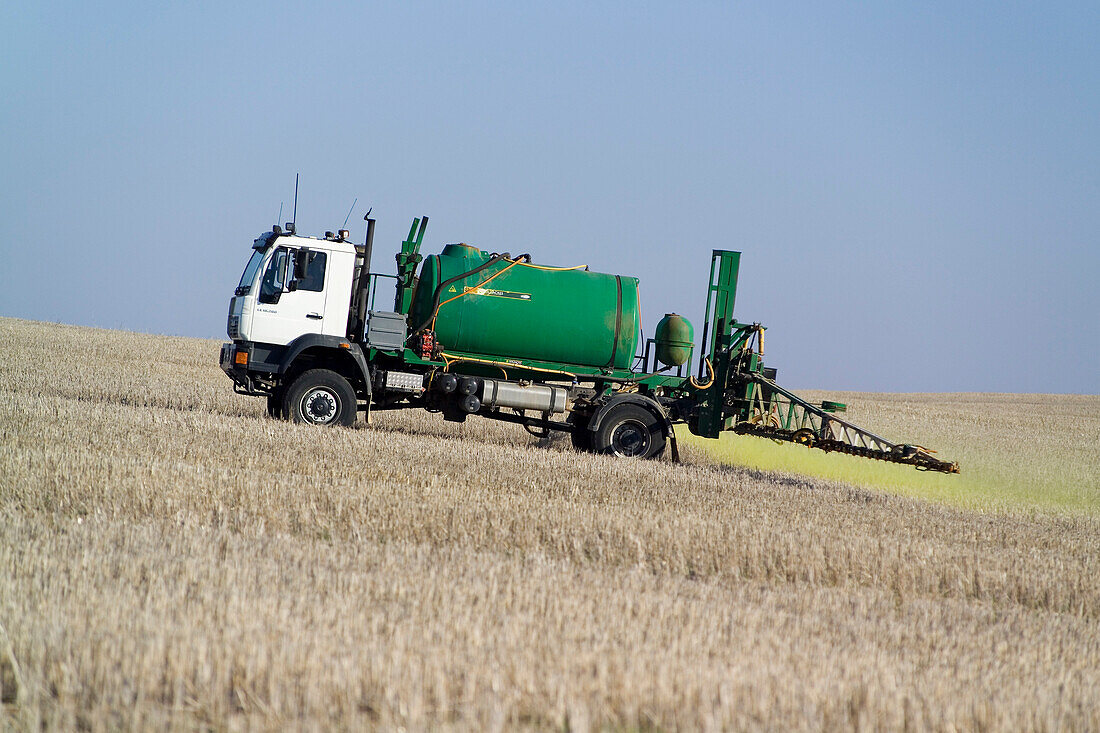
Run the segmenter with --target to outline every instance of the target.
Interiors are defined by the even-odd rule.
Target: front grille
[[[238,339],[240,336],[240,316],[231,314],[228,318],[227,331],[228,336],[232,339]]]

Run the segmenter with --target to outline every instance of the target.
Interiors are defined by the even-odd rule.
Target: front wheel
[[[334,425],[350,426],[354,424],[357,413],[357,398],[354,390],[347,380],[335,372],[325,369],[316,369],[305,372],[294,380],[287,390],[284,402],[284,413],[292,422],[323,426]]]
[[[637,404],[626,403],[615,406],[604,416],[599,428],[593,435],[593,448],[596,452],[625,457],[650,458],[657,457],[663,453],[666,440],[661,421],[649,410]]]

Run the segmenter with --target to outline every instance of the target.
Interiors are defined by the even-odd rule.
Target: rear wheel
[[[596,452],[631,458],[652,458],[663,454],[666,440],[661,421],[652,412],[637,404],[626,403],[612,407],[602,419],[599,429],[592,433],[593,448]]]
[[[357,413],[357,399],[353,388],[345,378],[335,372],[325,369],[316,369],[305,372],[293,381],[287,390],[283,406],[284,414],[293,422],[317,425],[336,425],[351,426],[355,421]]]

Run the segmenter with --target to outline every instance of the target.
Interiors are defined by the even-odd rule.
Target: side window
[[[262,303],[274,304],[279,302],[286,280],[287,266],[289,257],[287,248],[278,248],[272,256],[262,278],[258,301]]]
[[[298,289],[302,290],[318,292],[323,290],[327,258],[327,253],[318,251],[309,251],[309,260],[306,272],[306,276],[298,281]]]

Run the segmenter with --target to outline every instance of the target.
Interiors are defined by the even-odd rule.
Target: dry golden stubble
[[[20,705],[5,706],[7,721],[58,727],[356,725],[477,728],[503,726],[823,727],[1096,728],[1098,522],[1089,516],[965,512],[832,482],[710,465],[632,464],[535,444],[524,432],[478,419],[458,427],[419,413],[378,415],[372,426],[320,432],[264,418],[261,401],[234,396],[215,364],[217,343],[0,320],[0,334],[15,350],[0,365],[0,615],[22,678]],[[145,359],[151,339],[164,349],[159,363]],[[0,685],[6,667],[0,638]]]

